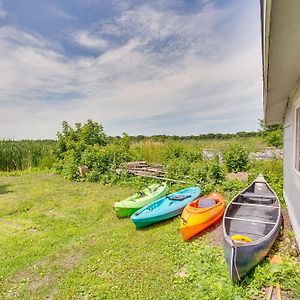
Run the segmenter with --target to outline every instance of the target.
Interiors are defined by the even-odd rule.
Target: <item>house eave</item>
[[[300,19],[298,18],[300,11],[300,1],[296,0],[290,0],[288,6],[284,0],[261,0],[262,18],[263,75],[264,87],[263,95],[264,99],[264,110],[265,124],[268,125],[283,123],[284,116],[289,98],[298,82],[300,73]]]

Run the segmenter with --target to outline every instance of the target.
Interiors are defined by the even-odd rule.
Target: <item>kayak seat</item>
[[[144,197],[147,195],[142,191],[138,191],[137,193],[140,197]]]
[[[153,191],[150,190],[151,193],[155,192],[162,186],[164,185],[162,184],[160,184],[156,186],[151,190]]]
[[[178,195],[174,196],[171,196],[173,197],[167,196],[165,197],[169,199],[169,200],[178,201],[182,201],[192,196],[190,195],[186,195],[188,196],[182,195]]]
[[[201,199],[198,203],[198,207],[201,208],[208,208],[212,207],[216,205],[216,201],[213,199],[203,198],[205,199]]]

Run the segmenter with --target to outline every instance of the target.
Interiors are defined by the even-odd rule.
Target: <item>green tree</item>
[[[83,156],[86,152],[94,147],[102,147],[107,145],[108,141],[107,137],[104,132],[102,125],[89,119],[85,124],[77,123],[75,124],[75,128],[73,128],[65,121],[62,122],[62,131],[57,133],[57,146],[55,151],[57,160],[57,171],[63,173],[67,178],[74,179],[79,176],[78,170],[78,166],[83,163]]]
[[[278,124],[265,126],[263,118],[258,121],[260,122],[261,132],[263,137],[269,146],[278,147],[278,148],[282,148],[283,144],[283,132],[282,125]]]

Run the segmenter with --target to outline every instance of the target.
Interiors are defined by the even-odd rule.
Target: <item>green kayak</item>
[[[166,183],[162,183],[160,184],[154,184],[136,193],[132,196],[122,201],[117,202],[114,204],[114,208],[118,217],[128,217],[141,208],[160,198],[164,197],[167,193],[168,191],[168,187]]]

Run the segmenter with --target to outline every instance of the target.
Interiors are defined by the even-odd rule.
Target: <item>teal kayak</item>
[[[122,201],[117,202],[114,204],[114,208],[118,217],[128,217],[141,208],[166,195],[168,191],[168,187],[166,183],[162,183],[160,184],[154,184],[136,193],[130,197]]]
[[[173,217],[180,214],[183,210],[185,206],[189,203],[193,201],[200,196],[201,191],[199,187],[189,187],[172,194],[170,194],[142,208],[136,212],[131,216],[131,219],[136,226],[136,228],[140,228],[145,227],[150,225]]]

